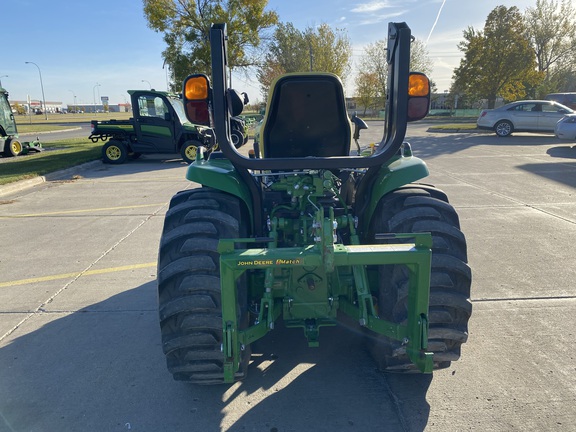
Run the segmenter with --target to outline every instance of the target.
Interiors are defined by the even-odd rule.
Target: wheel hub
[[[117,160],[119,159],[121,155],[121,151],[118,147],[114,146],[110,146],[106,151],[106,153],[107,157],[111,160]]]
[[[187,157],[190,159],[194,160],[196,157],[197,152],[197,148],[194,146],[190,146],[186,148],[185,152]]]
[[[18,141],[12,141],[11,144],[12,150],[14,154],[18,154],[21,153],[22,149],[22,146],[20,142]]]

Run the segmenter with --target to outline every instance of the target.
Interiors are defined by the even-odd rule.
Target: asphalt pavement
[[[248,380],[229,386],[195,386],[173,381],[166,368],[160,342],[156,296],[156,261],[160,232],[169,200],[177,191],[198,186],[185,180],[186,166],[180,159],[164,155],[146,156],[117,167],[96,163],[0,194],[0,431],[9,431],[341,431],[576,431],[576,363],[574,354],[576,302],[576,146],[545,135],[520,134],[507,138],[471,133],[428,133],[426,124],[411,125],[407,134],[415,155],[424,158],[432,173],[426,181],[444,189],[459,213],[473,273],[472,297],[474,306],[468,342],[463,346],[461,360],[432,375],[389,375],[378,372],[354,326],[322,329],[320,349],[308,349],[301,331],[278,328],[254,345]],[[365,143],[379,140],[378,122],[370,123],[361,140]]]
[[[91,131],[91,126],[89,122],[87,123],[66,123],[60,124],[61,128],[53,131],[33,133],[34,132],[26,133],[20,133],[19,136],[22,141],[33,140],[38,138],[40,142],[45,142],[45,143],[63,140],[63,139],[78,138],[88,138]]]

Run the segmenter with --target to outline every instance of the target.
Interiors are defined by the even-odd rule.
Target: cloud
[[[351,10],[351,12],[357,13],[361,13],[374,12],[387,8],[391,7],[389,3],[388,2],[376,1],[372,1],[372,2],[360,4]]]
[[[382,1],[372,0],[371,2],[358,4],[350,11],[357,14],[361,14],[359,25],[368,25],[381,23],[403,15],[408,12],[405,5],[407,3],[412,3],[412,0],[404,0],[400,1],[396,0],[388,0]]]
[[[393,18],[400,16],[408,12],[405,10],[402,11],[400,11],[392,13],[387,14],[375,15],[370,16],[370,17],[363,20],[358,24],[362,25],[368,25],[375,24],[383,22],[386,22]]]

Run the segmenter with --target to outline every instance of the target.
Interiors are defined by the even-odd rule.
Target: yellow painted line
[[[21,214],[0,216],[0,219],[22,218],[31,217],[37,217],[58,215],[75,214],[87,213],[103,211],[107,211],[127,209],[131,209],[151,207],[156,207],[166,205],[166,203],[161,203],[159,204],[136,205],[132,206],[123,206],[103,208],[85,209],[64,211],[29,214]]]
[[[63,279],[85,276],[103,274],[137,269],[154,267],[158,264],[155,262],[149,262],[151,263],[146,263],[122,266],[118,267],[94,270],[90,270],[83,272],[70,273],[40,277],[6,282],[0,282],[0,288],[16,286]]]

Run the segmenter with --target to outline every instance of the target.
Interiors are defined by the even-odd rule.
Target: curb
[[[455,128],[445,129],[439,128],[431,127],[427,129],[427,132],[438,133],[491,133],[494,131],[479,129],[467,129]]]
[[[0,196],[2,196],[28,189],[40,184],[51,181],[60,180],[70,177],[79,173],[80,172],[103,165],[102,160],[96,160],[69,168],[33,178],[0,186]]]

